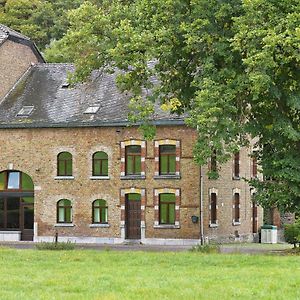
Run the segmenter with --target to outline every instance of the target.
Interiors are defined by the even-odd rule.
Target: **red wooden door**
[[[126,238],[129,239],[140,239],[141,237],[141,201],[136,199],[134,196],[135,199],[131,199],[130,194],[129,194],[126,200],[126,208],[125,206],[126,212]]]

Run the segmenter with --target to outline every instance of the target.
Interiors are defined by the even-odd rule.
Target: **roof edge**
[[[134,127],[139,126],[143,123],[130,124],[127,120],[122,120],[118,121],[104,121],[81,123],[55,123],[49,124],[41,122],[42,123],[35,123],[5,124],[0,124],[0,129],[29,129],[36,128],[34,129],[43,128],[75,128],[98,127]],[[186,125],[184,119],[173,120],[169,119],[160,119],[162,120],[157,120],[150,123],[151,125],[158,126],[182,126]]]

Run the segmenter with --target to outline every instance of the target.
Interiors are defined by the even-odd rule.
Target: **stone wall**
[[[13,86],[16,82],[24,73],[31,65],[37,63],[37,58],[29,47],[25,45],[8,40],[7,40],[2,44],[0,46],[0,100]]]
[[[23,129],[10,129],[0,130],[0,171],[10,169],[18,170],[26,173],[32,177],[35,185],[35,237],[53,237],[57,231],[60,237],[67,237],[90,238],[83,241],[97,241],[97,237],[104,240],[115,239],[123,240],[122,231],[122,213],[121,196],[122,190],[131,189],[145,189],[145,230],[144,234],[146,239],[186,239],[197,240],[200,236],[200,222],[194,224],[191,219],[192,215],[200,216],[200,168],[193,161],[192,149],[196,136],[194,130],[181,126],[158,127],[155,140],[173,139],[180,142],[180,157],[179,164],[180,176],[176,179],[157,179],[155,175],[155,141],[146,141],[145,170],[145,179],[134,180],[122,178],[121,142],[132,140],[143,140],[137,128],[83,128]],[[232,164],[230,162],[221,168],[220,178],[216,180],[210,180],[204,175],[204,235],[210,238],[252,235],[252,212],[249,186],[242,180],[232,180]],[[179,190],[178,204],[179,222],[174,228],[162,228],[156,225],[156,218],[155,191],[163,188]],[[109,179],[91,180],[92,154],[97,151],[104,151],[108,154],[109,162]],[[91,228],[92,202],[100,197],[108,202],[108,221],[109,227],[102,228]],[[57,201],[65,198],[72,201],[73,217],[72,227],[56,226],[56,205]],[[57,154],[63,151],[69,151],[73,156],[73,173],[74,179],[68,180],[57,179]],[[218,227],[209,228],[209,191],[212,187],[218,190]],[[232,226],[232,191],[237,188],[241,191],[241,221],[239,225]],[[250,161],[246,150],[241,151],[241,175],[249,177]],[[259,223],[261,218],[261,211],[259,210]],[[208,171],[204,168],[204,174]]]

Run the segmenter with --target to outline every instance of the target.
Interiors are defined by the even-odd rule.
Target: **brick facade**
[[[196,135],[194,130],[183,126],[164,126],[158,127],[155,141],[144,141],[136,128],[73,128],[33,129],[0,129],[1,152],[0,157],[0,170],[14,169],[24,172],[32,177],[35,187],[35,204],[34,208],[35,240],[52,240],[56,232],[59,236],[86,242],[122,242],[124,238],[125,214],[125,196],[128,192],[141,194],[141,237],[144,242],[163,243],[174,239],[186,241],[199,240],[200,234],[200,222],[192,223],[192,216],[200,216],[200,168],[193,161],[192,150]],[[232,163],[229,162],[221,168],[220,179],[211,180],[204,176],[204,221],[204,235],[211,239],[226,239],[252,236],[252,204],[249,186],[242,180],[232,180]],[[180,177],[170,178],[157,178],[157,141],[174,141],[180,149],[176,152],[177,160]],[[144,167],[145,177],[130,179],[123,179],[124,145],[137,143],[142,146],[142,157],[144,157]],[[175,226],[166,226],[158,224],[158,201],[160,193],[172,193],[176,194],[175,219]],[[107,179],[91,179],[91,166],[92,154],[97,151],[104,151],[108,154],[109,168]],[[73,178],[57,178],[57,155],[63,151],[69,151],[73,157]],[[108,211],[108,223],[103,226],[92,226],[92,204],[95,199],[103,199],[107,201]],[[57,202],[61,199],[71,199],[73,220],[72,224],[57,224]],[[210,221],[209,194],[213,191],[217,193],[218,219],[217,226],[211,228]],[[237,188],[240,193],[240,224],[234,225],[232,221],[232,201],[233,193]],[[242,149],[241,154],[241,177],[249,178],[251,170],[247,149]],[[262,217],[259,212],[259,224]],[[207,172],[206,167],[201,172]]]

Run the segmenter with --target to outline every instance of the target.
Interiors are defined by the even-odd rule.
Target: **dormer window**
[[[17,116],[28,117],[32,112],[34,108],[34,106],[23,106],[19,112],[18,111]]]
[[[61,88],[65,89],[69,88],[70,84],[71,83],[65,82],[61,85]]]
[[[88,107],[84,112],[84,114],[96,114],[100,108],[100,105],[92,105]]]

